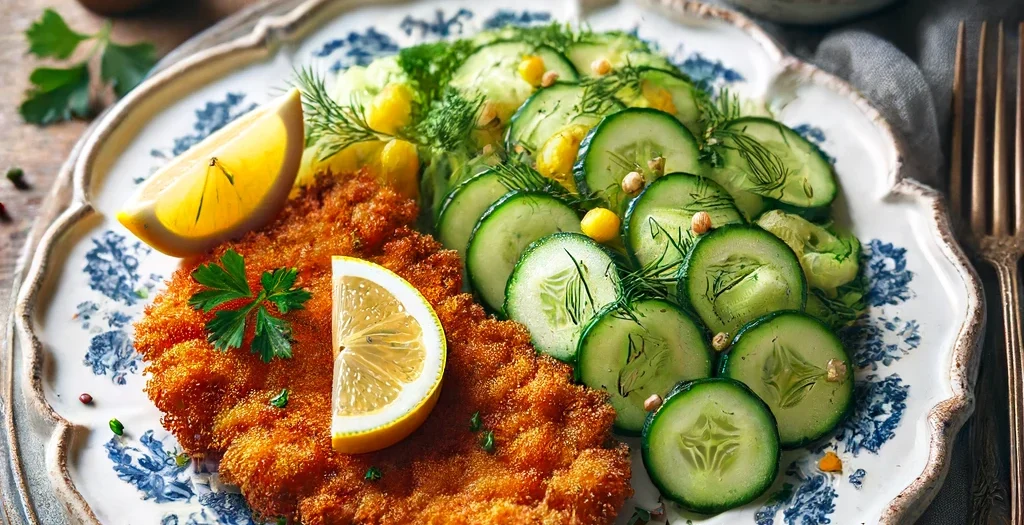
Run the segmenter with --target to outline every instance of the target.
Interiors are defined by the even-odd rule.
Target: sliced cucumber
[[[641,431],[647,414],[643,406],[646,399],[653,394],[664,396],[680,381],[710,377],[713,354],[703,330],[699,325],[676,306],[666,301],[653,299],[639,302],[632,307],[636,322],[617,308],[606,310],[587,327],[580,341],[577,354],[576,375],[578,380],[589,387],[610,393],[609,401],[616,410],[615,428],[624,434],[637,435]]]
[[[816,147],[784,124],[764,117],[744,117],[731,122],[725,128],[720,138],[722,146],[717,149],[721,156],[723,166],[715,170],[721,172],[714,178],[729,189],[729,185],[718,179],[740,180],[739,188],[795,208],[812,209],[830,206],[838,192],[838,186],[832,166],[820,153]]]
[[[770,208],[771,204],[768,199],[747,190],[748,182],[746,173],[724,167],[717,168],[706,166],[703,170],[703,175],[726,189],[733,198],[736,206],[748,221],[753,221],[764,212]]]
[[[665,158],[664,171],[697,173],[700,168],[698,144],[691,132],[672,116],[661,111],[647,108],[630,108],[605,117],[584,139],[580,146],[574,173],[579,191],[584,194],[593,194],[602,199],[609,208],[622,214],[631,197],[621,190],[620,183],[627,173],[636,170],[646,170],[648,161],[660,156]]]
[[[710,215],[713,228],[743,221],[743,217],[733,204],[732,197],[722,188],[713,181],[685,173],[671,173],[649,184],[631,203],[623,220],[627,250],[638,267],[651,269],[659,276],[675,276],[681,262],[692,246],[694,238],[691,228],[692,217],[699,211],[705,211]]]
[[[695,512],[713,514],[749,503],[764,493],[772,484],[778,472],[780,457],[779,435],[775,419],[767,405],[742,383],[727,378],[714,378],[681,383],[667,396],[659,409],[648,415],[643,431],[641,447],[643,461],[648,473],[662,495]]]
[[[697,137],[703,132],[702,115],[697,103],[698,98],[705,94],[687,79],[673,71],[648,67],[639,67],[636,72],[640,82],[632,83],[615,95],[628,107],[650,107],[663,110],[672,114]],[[671,104],[666,104],[666,95]]]
[[[821,322],[804,313],[789,311],[770,314],[752,322],[740,330],[730,349],[721,359],[719,375],[743,382],[767,403],[777,420],[782,448],[801,447],[826,435],[842,421],[851,409],[853,393],[853,368],[848,355],[839,339]],[[835,375],[829,380],[829,368]]]
[[[650,50],[650,46],[636,36],[625,32],[608,32],[592,35],[586,40],[572,44],[566,51],[566,55],[581,76],[593,76],[592,65],[595,61],[602,59],[608,60],[613,69],[617,69],[628,64],[635,66],[650,66],[663,69],[671,70],[675,68],[667,58]]]
[[[480,218],[488,208],[510,191],[496,171],[488,170],[456,186],[443,200],[436,225],[436,234],[439,241],[447,248],[456,250],[461,258],[465,258],[467,247],[474,228]]]
[[[571,361],[575,354],[580,334],[597,312],[617,299],[619,278],[613,258],[606,250],[585,235],[574,233],[555,233],[539,240],[530,245],[518,261],[506,287],[504,310],[509,318],[521,323],[529,329],[534,346],[538,351],[564,361]]]
[[[578,124],[591,127],[598,123],[602,117],[623,109],[622,103],[614,99],[605,100],[588,108],[584,107],[584,88],[575,84],[559,82],[549,87],[540,89],[529,98],[511,118],[507,134],[506,144],[508,151],[513,151],[516,146],[521,146],[531,155],[537,152],[554,134],[571,125]]]
[[[452,75],[451,85],[461,91],[480,93],[490,102],[494,104],[501,123],[507,123],[511,114],[534,92],[535,87],[523,79],[518,72],[518,66],[526,55],[534,55],[543,59],[546,70],[553,71],[559,75],[559,79],[572,82],[578,79],[575,68],[561,53],[547,46],[533,46],[525,42],[501,41],[484,45],[471,54]]]
[[[758,227],[734,224],[718,228],[699,238],[685,260],[681,269],[678,291],[679,300],[688,302],[712,333],[735,334],[739,327],[765,314],[780,310],[803,310],[806,301],[807,285],[801,266],[792,250],[774,235]]]
[[[485,304],[496,311],[500,311],[505,301],[506,285],[520,256],[531,243],[550,234],[563,231],[580,232],[580,220],[576,212],[568,203],[548,193],[536,191],[515,191],[506,195],[488,209],[477,223],[469,241],[466,257],[466,267],[470,282]]]

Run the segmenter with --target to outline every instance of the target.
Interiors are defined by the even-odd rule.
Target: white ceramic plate
[[[768,36],[739,15],[694,3],[669,1],[591,6],[548,0],[507,0],[482,7],[472,2],[424,2],[378,5],[310,0],[286,16],[261,20],[251,34],[191,56],[156,74],[105,116],[85,145],[75,167],[73,204],[44,235],[18,299],[17,321],[27,358],[24,394],[36,411],[56,423],[45,452],[53,489],[74,520],[114,523],[219,524],[251,523],[243,498],[218,482],[210,466],[179,465],[174,461],[175,441],[160,425],[160,415],[143,392],[143,364],[132,346],[132,324],[179,262],[140,245],[114,218],[114,213],[141,180],[172,157],[284,87],[295,66],[309,63],[326,70],[360,64],[420,41],[465,35],[486,27],[564,20],[588,22],[593,28],[634,30],[668,54],[686,73],[716,89],[728,86],[747,97],[766,100],[779,118],[818,145],[833,160],[843,188],[836,213],[863,241],[871,284],[869,314],[844,334],[857,364],[856,411],[827,444],[784,454],[781,477],[765,497],[743,508],[714,517],[687,516],[669,507],[669,522],[786,524],[875,522],[904,523],[916,517],[929,502],[945,473],[953,437],[969,413],[982,315],[979,282],[951,238],[950,226],[936,193],[901,177],[901,148],[878,113],[846,84],[786,55]],[[634,506],[654,508],[658,498],[635,452],[633,484],[637,494],[621,512],[620,524],[630,517]],[[842,474],[820,473],[815,462],[824,449],[835,450],[845,463]],[[125,423],[126,435],[115,438],[106,425],[113,416]],[[88,407],[76,400],[81,392],[91,392],[96,402]]]

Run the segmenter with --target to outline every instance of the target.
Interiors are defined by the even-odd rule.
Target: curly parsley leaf
[[[208,312],[230,301],[238,299],[253,299],[236,309],[223,309],[215,312],[214,317],[206,323],[207,338],[217,350],[225,351],[231,348],[240,348],[244,338],[246,323],[250,314],[255,310],[255,328],[251,351],[258,354],[264,362],[270,362],[274,358],[291,358],[291,327],[289,321],[273,316],[264,303],[269,302],[275,305],[281,314],[302,308],[311,295],[307,290],[296,288],[297,270],[281,268],[265,272],[261,276],[262,289],[254,298],[246,277],[244,257],[230,249],[220,258],[220,264],[210,263],[202,265],[193,272],[193,278],[206,288],[192,295],[188,303],[195,309]]]
[[[156,63],[156,47],[149,43],[139,43],[131,45],[120,45],[109,42],[105,47],[101,60],[101,76],[104,81],[110,82],[117,96],[122,97],[141,82]]]
[[[72,30],[58,13],[51,9],[46,9],[40,19],[34,22],[25,33],[29,44],[29,53],[42,58],[49,58],[66,59],[72,54],[80,43],[93,37],[78,33]]]
[[[190,306],[208,312],[217,306],[231,300],[252,297],[252,292],[246,279],[244,261],[242,256],[230,248],[222,256],[220,260],[220,266],[214,263],[200,265],[192,274],[193,280],[209,289],[194,294],[189,301]]]
[[[265,272],[261,278],[261,284],[266,292],[268,301],[273,302],[281,314],[285,314],[293,310],[303,309],[303,304],[312,296],[306,289],[293,289],[298,273],[295,268],[280,268],[269,272]]]
[[[255,337],[252,343],[252,351],[259,354],[263,362],[269,362],[275,357],[287,359],[292,357],[291,346],[291,332],[289,323],[279,318],[272,316],[265,307],[260,306],[256,315]]]
[[[33,71],[29,79],[32,85],[19,109],[22,116],[29,123],[43,125],[75,117],[86,117],[89,113],[89,72],[86,64],[83,63],[66,69],[54,68],[39,68]]]
[[[30,76],[31,85],[19,109],[23,119],[30,124],[45,125],[75,117],[86,118],[90,112],[90,82],[89,59],[102,50],[100,65],[100,76],[104,82],[110,83],[116,95],[120,98],[143,80],[156,61],[155,46],[147,43],[121,45],[111,42],[111,26],[108,22],[100,31],[94,34],[82,34],[71,29],[60,15],[51,9],[46,9],[39,20],[35,21],[25,33],[29,46],[29,53],[39,57],[65,60],[71,57],[82,42],[92,40],[94,44],[92,51],[83,61],[65,69],[44,67],[35,69]]]
[[[225,351],[230,348],[239,348],[242,343],[247,315],[251,310],[251,306],[238,310],[221,310],[215,313],[213,319],[206,323],[207,337],[217,350]]]

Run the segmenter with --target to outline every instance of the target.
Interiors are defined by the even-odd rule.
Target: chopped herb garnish
[[[479,412],[474,412],[470,419],[470,424],[469,426],[471,431],[474,432],[481,430],[482,426],[482,420]]]
[[[179,468],[183,468],[189,463],[191,458],[188,454],[182,452],[174,455],[175,465]]]
[[[6,178],[18,189],[27,189],[28,187],[24,179],[24,172],[21,168],[17,167],[10,167],[6,173]]]
[[[368,481],[377,481],[381,479],[382,475],[381,471],[376,467],[371,467],[365,472],[364,479]]]
[[[275,407],[283,409],[287,406],[289,398],[289,391],[287,388],[283,388],[281,391],[270,400],[270,404]]]
[[[631,516],[627,522],[627,525],[643,525],[647,523],[652,519],[652,512],[637,506]]]
[[[209,340],[218,351],[241,347],[247,320],[250,313],[256,310],[255,336],[252,342],[252,351],[259,354],[263,362],[270,362],[274,357],[291,358],[291,326],[286,320],[273,316],[263,303],[268,302],[274,305],[281,314],[300,309],[311,296],[307,290],[294,287],[298,271],[294,268],[281,268],[263,273],[261,277],[262,290],[254,297],[246,277],[244,260],[242,256],[230,248],[220,259],[220,265],[210,263],[202,265],[193,272],[193,279],[208,289],[197,292],[190,298],[189,303],[193,308],[207,312],[228,302],[240,299],[252,299],[246,303],[234,309],[224,309],[217,311],[212,319],[205,324]]]
[[[149,294],[149,293],[148,289],[144,288],[140,288],[136,290],[135,289],[134,294],[139,298],[144,299],[148,298]]]
[[[479,441],[481,448],[485,451],[489,453],[493,453],[495,449],[495,440],[493,432],[494,431],[486,430],[480,437]]]
[[[124,432],[124,426],[118,419],[114,418],[109,421],[109,428],[114,434],[118,436],[122,436]]]

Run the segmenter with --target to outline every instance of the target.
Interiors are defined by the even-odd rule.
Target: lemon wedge
[[[240,117],[179,156],[149,178],[125,204],[117,216],[118,220],[135,235],[155,249],[172,256],[187,256],[203,253],[222,242],[266,225],[278,214],[284,205],[297,174],[304,146],[304,124],[299,90],[294,90]]]
[[[332,259],[333,295],[332,325],[334,358],[331,432],[334,451],[351,454],[369,452],[388,447],[407,437],[423,423],[437,402],[446,358],[446,343],[442,327],[433,309],[415,287],[386,268],[360,259],[336,256]]]

